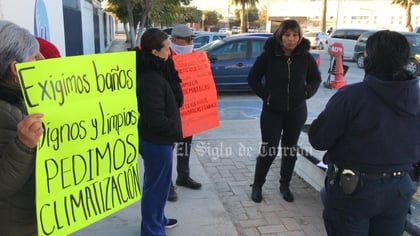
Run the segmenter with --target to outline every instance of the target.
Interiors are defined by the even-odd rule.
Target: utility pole
[[[321,14],[320,29],[321,32],[326,32],[326,20],[327,4],[327,0],[322,0],[322,10]]]

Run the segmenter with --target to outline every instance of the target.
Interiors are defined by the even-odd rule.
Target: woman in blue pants
[[[177,223],[177,219],[168,219],[165,217],[164,210],[170,187],[172,171],[172,163],[174,143],[182,140],[182,135],[179,108],[183,102],[183,97],[180,85],[180,80],[176,71],[172,60],[168,59],[170,51],[169,48],[169,36],[161,30],[152,28],[148,30],[142,35],[140,47],[136,49],[137,89],[138,106],[140,115],[139,121],[140,153],[144,161],[144,172],[142,202],[141,201],[142,213],[141,236],[161,236],[166,235],[165,228],[173,228]]]

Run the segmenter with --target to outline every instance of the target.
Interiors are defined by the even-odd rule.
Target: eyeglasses
[[[187,42],[190,42],[194,40],[194,36],[184,37],[179,37],[177,36],[176,38],[184,40]]]

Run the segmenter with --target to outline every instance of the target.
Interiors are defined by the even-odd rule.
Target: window
[[[334,38],[343,39],[345,38],[346,31],[344,30],[336,30],[332,36],[330,37]]]
[[[349,30],[347,36],[346,34],[346,39],[348,39],[357,40],[360,35],[367,30]]]
[[[265,40],[259,40],[257,41],[251,41],[251,58],[255,58],[259,56],[263,51],[263,47],[264,47]]]
[[[210,42],[210,37],[208,36],[199,36],[201,37],[196,37],[193,42],[194,48],[198,48]]]
[[[216,54],[219,60],[236,59],[242,59],[246,58],[246,41],[235,41],[237,42],[232,42],[225,45],[215,50],[215,54]]]

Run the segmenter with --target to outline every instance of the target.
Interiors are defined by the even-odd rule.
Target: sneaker
[[[165,229],[169,229],[173,228],[177,226],[178,222],[176,219],[167,219],[169,220],[166,226],[165,225]]]
[[[192,178],[188,177],[178,177],[176,181],[176,184],[179,186],[181,186],[196,190],[200,189],[202,185],[199,183],[193,180]]]
[[[178,200],[178,198],[177,194],[175,190],[175,188],[171,182],[171,184],[170,189],[168,197],[168,201],[174,202]]]

